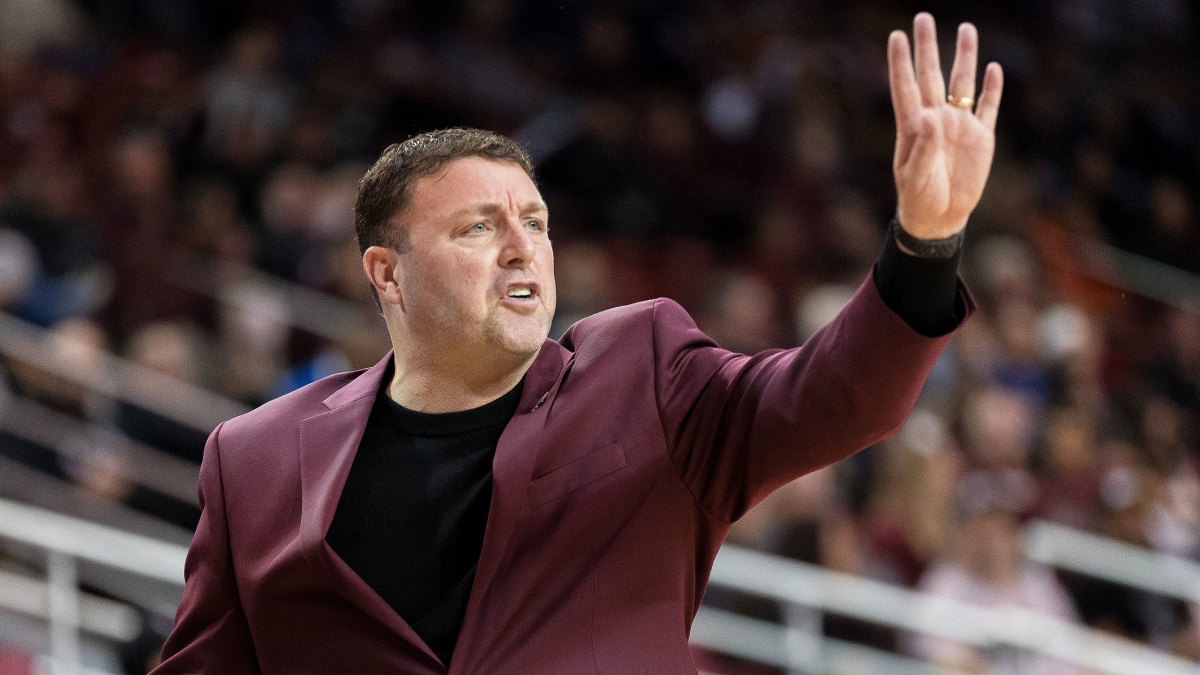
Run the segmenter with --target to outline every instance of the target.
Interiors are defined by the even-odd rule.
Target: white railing
[[[210,299],[227,303],[237,290],[252,289],[259,293],[265,293],[287,309],[287,316],[282,318],[289,325],[336,342],[354,338],[354,327],[366,321],[378,323],[381,336],[385,331],[380,314],[354,302],[252,268],[240,269],[227,280],[212,272],[220,267],[217,262],[199,255],[180,256],[178,264],[188,273],[173,273],[163,281]],[[368,282],[365,275],[362,279],[363,288],[367,288]]]
[[[122,642],[131,640],[137,636],[141,622],[138,612],[128,604],[86,593],[80,593],[78,605],[78,627],[82,630],[109,640]],[[23,614],[44,619],[53,616],[56,610],[51,600],[53,589],[46,580],[9,570],[0,570],[0,607]]]
[[[1200,604],[1200,564],[1188,559],[1136,546],[1046,521],[1033,521],[1026,527],[1025,554],[1027,558],[1050,566],[1112,581],[1194,604]]]
[[[1200,276],[1095,239],[1077,236],[1073,239],[1079,248],[1084,265],[1081,271],[1090,276],[1137,295],[1190,311],[1195,311],[1200,294]]]
[[[197,464],[136,441],[115,429],[80,419],[50,408],[31,399],[16,395],[7,397],[0,396],[0,429],[28,442],[51,450],[63,460],[77,462],[83,459],[83,444],[66,442],[71,439],[96,440],[111,440],[125,462],[121,468],[132,482],[159,492],[185,504],[198,505],[197,488]]]
[[[1154,674],[1197,673],[1197,664],[1078,625],[1016,609],[987,609],[728,545],[717,556],[710,585],[770,598],[789,606],[852,617],[906,631],[944,638],[983,648],[1006,646],[1043,654],[1104,673]],[[80,629],[103,635],[127,631],[128,613],[80,594],[77,569],[80,560],[103,565],[143,578],[181,586],[186,548],[0,498],[0,539],[46,551],[48,597],[45,602],[9,601],[12,588],[30,590],[29,581],[0,574],[0,604],[31,613],[44,613],[50,625],[53,663],[77,664]],[[826,638],[817,631],[800,630],[704,607],[694,620],[692,643],[763,663],[815,672],[937,673],[942,671],[904,656]],[[1032,538],[1062,536],[1069,542],[1072,532],[1044,529]],[[1138,559],[1153,575],[1163,559]],[[100,627],[98,616],[107,616],[114,626]]]
[[[183,566],[187,548],[156,539],[120,530],[81,519],[52,512],[0,498],[0,537],[18,541],[57,554],[98,563],[144,577],[179,585],[183,584]]]
[[[938,675],[956,673],[918,660],[882,650],[824,636],[816,632],[770,622],[707,606],[703,606],[695,618],[691,629],[691,643],[724,654],[785,669],[798,669],[806,673],[848,673],[890,675]]]
[[[44,611],[50,630],[51,662],[56,673],[76,673],[80,671],[80,628],[96,628],[89,622],[97,611],[113,611],[109,605],[98,606],[80,592],[78,568],[80,560],[103,565],[140,577],[182,585],[186,548],[0,498],[0,539],[35,547],[46,553],[46,601],[8,604],[9,608],[31,613]],[[9,578],[10,582],[19,586],[21,579]],[[121,630],[118,625],[110,630]]]
[[[1075,624],[1017,608],[990,609],[850,575],[729,545],[722,548],[713,569],[709,584],[777,600],[781,603],[861,619],[906,631],[947,639],[985,649],[1005,646],[1039,653],[1103,673],[1142,675],[1196,674],[1198,665],[1153,649]],[[759,640],[775,639],[772,664],[815,672],[838,672],[829,656],[822,653],[812,639],[820,636],[816,631],[802,639],[787,631],[773,637],[760,633]],[[698,642],[712,641],[716,626],[704,626]],[[886,664],[878,660],[874,672],[891,672]],[[782,635],[785,645],[777,645]]]
[[[132,404],[188,427],[208,433],[219,423],[250,410],[244,404],[106,352],[96,354],[99,367],[95,370],[80,370],[61,360],[49,348],[49,331],[0,311],[0,354],[28,364],[116,401]]]

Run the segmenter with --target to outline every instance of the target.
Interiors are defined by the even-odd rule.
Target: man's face
[[[434,350],[447,349],[443,354],[462,360],[464,367],[476,359],[534,356],[547,337],[556,302],[552,249],[548,234],[548,211],[535,185],[519,165],[509,162],[472,157],[455,160],[438,172],[417,180],[409,207],[397,216],[408,228],[411,249],[398,259],[403,317],[410,334],[426,343],[432,358]]]

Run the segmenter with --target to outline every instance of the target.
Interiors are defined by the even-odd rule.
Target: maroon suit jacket
[[[560,342],[547,340],[525,379],[519,408],[500,438],[494,460],[494,490],[477,572],[449,674],[695,673],[688,647],[689,629],[702,597],[715,554],[732,522],[774,488],[881,440],[903,423],[947,338],[922,338],[886,307],[869,279],[838,318],[799,348],[744,356],[718,349],[675,302],[661,299],[608,310],[572,325]],[[331,376],[220,425],[209,438],[200,474],[202,516],[186,561],[186,588],[158,673],[446,673],[446,668],[408,625],[324,541],[390,356],[368,370]]]

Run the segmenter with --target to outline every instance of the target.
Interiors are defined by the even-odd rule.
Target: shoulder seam
[[[652,358],[655,362],[652,368],[654,383],[655,410],[663,437],[667,460],[676,478],[690,496],[696,508],[707,517],[718,522],[727,523],[734,522],[716,516],[705,507],[692,488],[684,478],[674,459],[669,435],[662,414],[662,407],[659,395],[659,376],[657,344],[656,315],[663,298],[656,298],[653,302],[651,308],[651,338]]]

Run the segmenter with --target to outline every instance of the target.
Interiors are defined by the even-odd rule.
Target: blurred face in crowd
[[[974,573],[986,581],[999,586],[1011,584],[1018,580],[1022,572],[1022,547],[1018,523],[1012,514],[998,510],[990,509],[973,515],[966,525],[962,540],[964,563]]]
[[[518,164],[478,157],[457,158],[441,170],[417,181],[409,206],[395,218],[407,227],[411,248],[399,256],[397,266],[400,316],[407,333],[428,349],[444,348],[444,352],[468,364],[473,360],[513,357],[518,362],[534,357],[548,335],[556,301],[552,249],[548,234],[548,211],[534,183]]]

